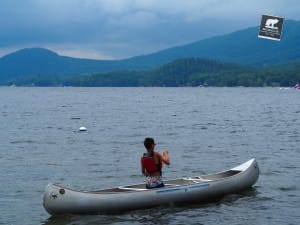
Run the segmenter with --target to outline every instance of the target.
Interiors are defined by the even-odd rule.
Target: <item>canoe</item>
[[[43,200],[44,207],[48,213],[52,215],[71,214],[99,214],[114,213],[132,210],[141,209],[164,205],[168,205],[192,203],[199,203],[220,197],[228,194],[242,191],[252,186],[257,180],[259,176],[259,168],[256,160],[252,159],[229,170],[214,174],[204,175],[188,178],[183,178],[171,180],[164,180],[165,186],[160,188],[146,189],[144,183],[132,185],[92,191],[78,191],[63,187],[59,185],[50,183],[46,188]]]

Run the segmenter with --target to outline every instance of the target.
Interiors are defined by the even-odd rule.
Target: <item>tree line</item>
[[[197,58],[187,58],[185,59],[180,59],[164,65],[156,69],[147,71],[117,71],[105,73],[96,73],[72,76],[50,75],[44,76],[41,74],[28,77],[23,77],[13,80],[7,82],[6,85],[27,86],[67,86],[106,87],[126,87],[149,86],[165,86],[169,87],[192,86],[212,86],[221,87],[225,86],[230,87],[240,86],[251,87],[276,86],[293,86],[300,81],[300,60],[287,64],[278,65],[267,67],[250,67],[237,64],[221,62],[212,60]]]

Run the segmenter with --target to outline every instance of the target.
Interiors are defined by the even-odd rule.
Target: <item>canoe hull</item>
[[[111,189],[88,192],[89,191],[77,191],[64,188],[54,184],[48,184],[44,197],[44,206],[48,213],[52,215],[65,214],[95,214],[114,213],[124,211],[153,207],[161,205],[170,205],[184,203],[190,203],[206,201],[212,199],[223,196],[227,194],[234,193],[244,190],[252,186],[257,180],[259,176],[259,169],[255,159],[252,159],[247,162],[230,170],[215,174],[192,178],[187,178],[165,181],[166,186],[164,188],[150,189],[151,190],[144,189],[144,184],[120,187]]]

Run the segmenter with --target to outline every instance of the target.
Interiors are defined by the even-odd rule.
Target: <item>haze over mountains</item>
[[[300,21],[290,21],[285,21],[283,32],[283,36],[280,42],[261,39],[257,37],[258,31],[258,27],[253,27],[249,28],[225,35],[213,37],[186,45],[163,50],[152,54],[137,56],[132,58],[120,60],[101,60],[79,59],[59,55],[47,49],[39,48],[23,49],[0,58],[0,84],[8,80],[29,76],[47,76],[52,75],[65,77],[83,74],[116,71],[132,70],[136,71],[153,69],[180,58],[205,58],[220,61],[258,67],[292,62],[300,58]]]

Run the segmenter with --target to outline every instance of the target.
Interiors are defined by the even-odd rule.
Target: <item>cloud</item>
[[[122,58],[149,53],[161,49],[191,42],[212,36],[226,33],[251,26],[258,26],[261,14],[265,13],[282,16],[288,19],[300,19],[300,4],[295,0],[255,0],[251,1],[233,0],[166,0],[162,1],[156,0],[25,0],[21,1],[15,0],[0,0],[0,13],[1,17],[0,24],[0,52],[4,50],[22,46],[27,47],[37,46],[42,47],[51,47],[66,53],[87,57],[90,53],[91,57]],[[70,48],[74,46],[74,52]]]

